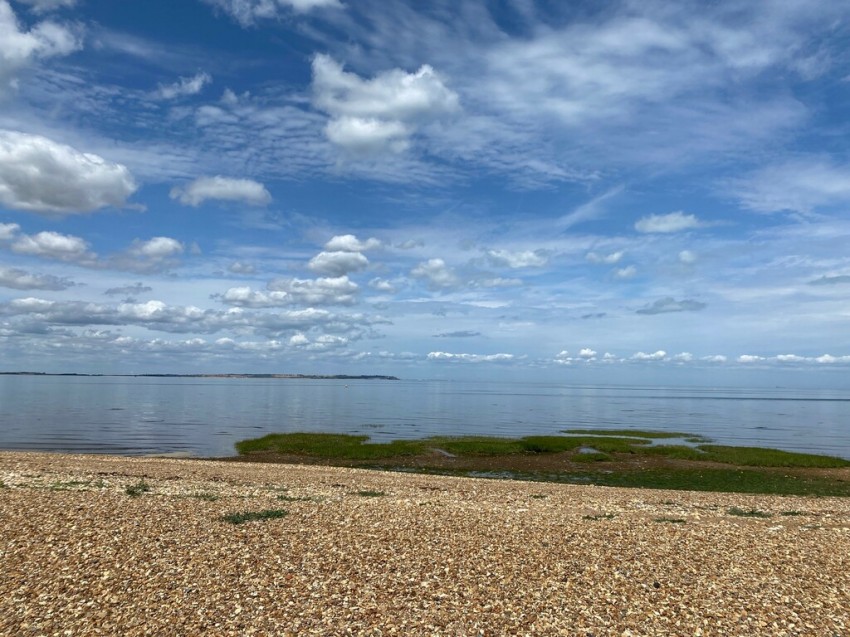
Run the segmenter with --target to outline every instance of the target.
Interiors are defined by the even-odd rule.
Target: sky
[[[407,378],[537,379],[558,382],[801,382],[815,385],[850,385],[850,28],[848,3],[806,0],[639,2],[312,0],[0,0],[0,371],[116,373],[264,373],[393,374]]]

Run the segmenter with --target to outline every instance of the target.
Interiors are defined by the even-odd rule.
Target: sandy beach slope
[[[850,635],[850,500],[638,490],[439,477],[324,467],[0,452],[0,635],[64,635],[717,635]],[[228,513],[287,510],[285,517],[232,524],[222,518]],[[151,489],[133,498],[125,490],[143,482]],[[770,517],[732,515],[732,507]]]

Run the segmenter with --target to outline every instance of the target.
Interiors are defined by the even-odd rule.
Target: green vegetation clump
[[[139,482],[133,485],[126,487],[125,492],[128,495],[132,497],[136,497],[151,491],[151,487],[143,480],[140,480]]]
[[[223,520],[232,524],[236,525],[251,521],[260,520],[281,518],[287,515],[287,511],[279,509],[267,509],[269,510],[242,512],[229,514],[222,516]]]
[[[743,517],[766,518],[773,517],[770,513],[765,512],[752,508],[748,510],[742,509],[738,507],[732,507],[727,510],[728,515]]]
[[[605,513],[607,514],[584,515],[582,519],[587,520],[596,521],[608,519],[613,519],[616,515],[609,513]]]
[[[309,501],[313,501],[313,498],[306,496],[292,496],[284,494],[277,495],[277,500],[288,502]]]
[[[663,523],[682,524],[686,523],[686,520],[681,518],[661,517],[657,517],[659,518],[654,518],[654,522],[659,523]]]
[[[357,495],[364,497],[381,497],[386,495],[384,491],[364,490],[357,491]]]

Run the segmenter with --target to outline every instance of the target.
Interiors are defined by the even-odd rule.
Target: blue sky
[[[415,2],[358,0],[0,0],[0,368],[48,371],[392,373],[407,377],[537,378],[577,382],[700,379],[808,378],[812,384],[844,384],[850,365],[850,168],[847,116],[850,97],[849,7],[845,3],[784,0],[753,2]]]

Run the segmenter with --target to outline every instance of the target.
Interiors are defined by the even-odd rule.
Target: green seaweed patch
[[[850,461],[837,457],[793,452],[755,447],[744,447],[713,445],[701,445],[697,448],[705,453],[704,459],[729,464],[754,467],[790,467],[813,468],[833,468],[850,467]]]
[[[657,455],[672,459],[689,460],[694,461],[709,460],[713,459],[707,453],[699,449],[682,445],[656,445],[641,450],[641,453],[652,455]]]
[[[610,461],[613,458],[608,454],[596,451],[588,452],[578,453],[571,459],[575,462],[589,463]]]
[[[420,454],[425,451],[425,442],[421,440],[399,440],[386,443],[367,443],[368,436],[358,435],[317,433],[288,433],[284,434],[271,434],[255,439],[244,440],[236,443],[236,448],[239,454],[268,451],[284,454],[321,457],[331,459],[366,460]]]

